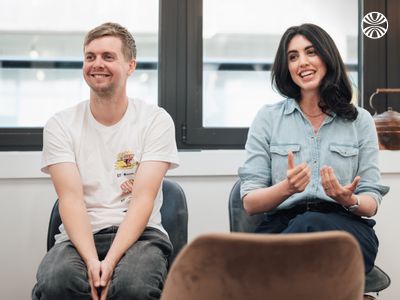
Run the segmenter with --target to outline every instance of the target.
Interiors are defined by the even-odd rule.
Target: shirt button
[[[316,164],[318,162],[314,160],[313,163]]]

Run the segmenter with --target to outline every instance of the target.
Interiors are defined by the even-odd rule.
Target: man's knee
[[[111,284],[107,299],[121,299],[144,300],[154,300],[160,298],[162,288],[165,276],[163,270],[164,268],[161,264],[160,267],[156,269],[141,269],[137,272],[132,272],[132,270],[121,270],[115,271]]]
[[[35,295],[34,299],[71,299],[79,294],[81,296],[86,295],[90,296],[90,286],[86,275],[70,265],[60,264],[56,264],[43,273],[38,275],[38,281],[33,290],[32,294]],[[82,299],[84,298],[77,297],[76,299]]]
[[[115,286],[113,288],[108,294],[107,299],[119,299],[124,300],[122,299],[141,300],[148,300],[159,299],[161,295],[161,289],[159,286],[155,286],[148,283],[142,282],[133,282],[122,287],[121,285]]]

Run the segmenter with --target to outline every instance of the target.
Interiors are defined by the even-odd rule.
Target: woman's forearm
[[[288,180],[286,179],[272,186],[264,188],[257,189],[250,192],[244,196],[243,201],[244,207],[246,211],[249,215],[269,211],[275,208],[279,205],[289,197],[291,196]]]

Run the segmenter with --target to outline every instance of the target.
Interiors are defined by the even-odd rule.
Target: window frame
[[[248,128],[202,128],[202,70],[203,66],[202,39],[202,0],[159,0],[159,7],[158,104],[169,112],[175,123],[177,144],[179,149],[243,149],[246,140]],[[359,28],[359,38],[358,49],[359,55],[358,66],[360,98],[359,103],[373,114],[374,110],[369,105],[369,96],[379,87],[393,87],[400,82],[400,75],[397,71],[400,61],[395,50],[400,48],[400,13],[396,8],[396,0],[359,0],[359,23],[365,14],[372,11],[383,12],[390,22],[389,29],[386,35],[382,39],[375,40],[367,39]],[[36,127],[0,128],[0,151],[38,151],[42,149],[43,128]],[[400,110],[400,102],[396,100],[396,95],[381,95],[379,99],[374,103],[378,113],[385,111],[390,104],[395,110]],[[2,68],[4,62],[0,62]]]
[[[361,105],[373,115],[381,113],[387,110],[389,106],[395,110],[400,112],[400,102],[396,99],[396,95],[381,94],[376,96],[373,103],[375,110],[370,106],[369,101],[370,96],[375,92],[377,88],[395,88],[400,86],[400,74],[398,70],[400,62],[396,49],[400,49],[400,13],[396,0],[386,0],[382,1],[366,0],[360,0],[360,11],[365,15],[370,12],[380,12],[384,14],[389,22],[389,28],[385,36],[379,39],[369,39],[360,32],[359,36],[360,40],[359,58],[362,63],[360,67],[361,85],[360,89],[362,93],[361,98],[362,100]]]

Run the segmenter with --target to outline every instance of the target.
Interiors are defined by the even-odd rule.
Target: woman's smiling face
[[[303,35],[298,34],[293,37],[288,46],[287,59],[289,72],[293,81],[298,85],[302,93],[307,92],[319,92],[319,87],[327,71],[326,64],[323,62],[312,43]]]

